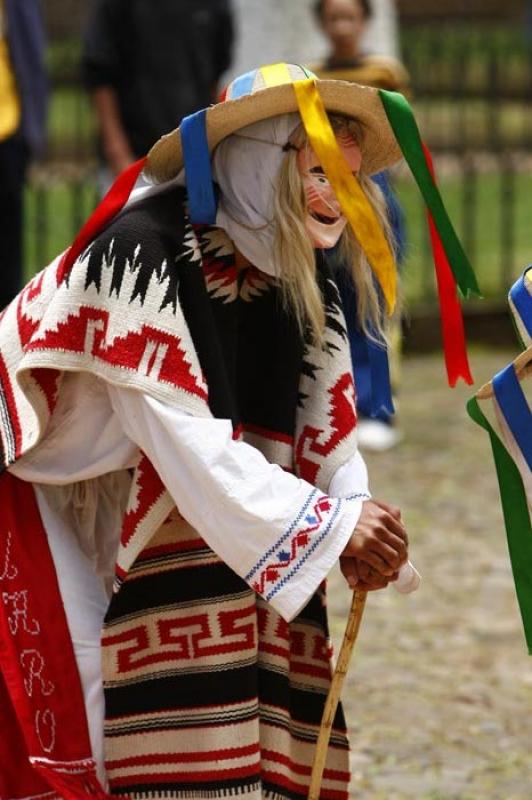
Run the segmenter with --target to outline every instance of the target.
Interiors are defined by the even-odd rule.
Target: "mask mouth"
[[[340,216],[333,217],[329,216],[310,210],[309,209],[309,213],[311,217],[322,224],[327,225],[332,225],[336,223],[340,218]]]

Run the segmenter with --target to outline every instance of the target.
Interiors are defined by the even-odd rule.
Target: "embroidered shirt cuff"
[[[306,506],[277,544],[268,551],[246,577],[251,586],[268,601],[285,620],[290,621],[302,610],[341,555],[359,519],[363,501],[368,499],[367,494],[355,495],[350,498],[331,498],[316,490],[309,496]]]

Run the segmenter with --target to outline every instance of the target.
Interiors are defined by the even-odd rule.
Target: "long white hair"
[[[307,144],[307,137],[304,127],[300,124],[289,138],[295,149],[288,150],[279,172],[274,199],[274,221],[275,225],[274,246],[275,259],[282,267],[279,277],[286,306],[293,310],[302,330],[309,326],[314,340],[321,343],[325,322],[325,315],[321,293],[316,280],[316,270],[314,249],[305,226],[307,207],[306,196],[297,163],[297,152]],[[336,262],[350,275],[356,290],[358,320],[361,327],[371,339],[386,342],[385,324],[373,273],[366,257],[349,224],[344,230],[338,246]],[[363,161],[358,179],[374,210],[393,251],[393,238],[387,214],[385,201],[380,189],[364,171]],[[360,123],[340,116],[331,115],[330,120],[335,133],[346,131],[360,144],[365,131]]]

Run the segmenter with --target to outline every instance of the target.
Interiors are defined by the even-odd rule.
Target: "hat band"
[[[206,129],[206,108],[184,118],[181,123],[180,130],[188,196],[189,210],[190,217],[193,222],[199,224],[214,224],[216,219],[217,207],[212,176],[212,171]]]
[[[440,193],[430,172],[425,156],[420,134],[412,110],[405,97],[399,93],[380,89],[379,94],[387,117],[398,143],[424,199],[425,203],[433,218],[438,234],[441,239],[455,279],[464,297],[474,294],[481,296],[476,277],[446,211]]]
[[[468,361],[466,345],[464,324],[454,276],[452,272],[448,257],[431,213],[427,211],[430,236],[436,275],[442,331],[444,356],[449,386],[454,387],[460,377],[468,384],[472,386],[473,380]],[[434,168],[430,151],[422,145],[427,166],[433,181],[435,182]]]
[[[468,403],[467,408],[470,417],[488,432],[492,447],[496,467],[512,569],[528,650],[532,655],[532,591],[529,577],[532,570],[532,528],[525,490],[520,473],[515,463],[481,410],[477,398],[473,397]]]
[[[532,415],[518,380],[513,363],[500,372],[493,378],[492,383],[494,394],[505,420],[512,434],[530,469],[532,470]]]
[[[514,313],[515,320],[518,330],[519,338],[523,340],[523,345],[526,347],[532,345],[532,267],[528,267],[520,278],[515,283],[511,289],[509,295],[510,304]]]

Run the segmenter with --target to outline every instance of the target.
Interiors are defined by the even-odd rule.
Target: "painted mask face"
[[[305,225],[315,248],[328,249],[336,245],[347,223],[335,194],[311,146],[308,144],[298,152],[297,159],[298,168],[302,178],[307,201],[307,213]],[[353,137],[347,131],[336,136],[339,146],[353,173],[357,175],[360,169],[362,157],[359,147]]]

